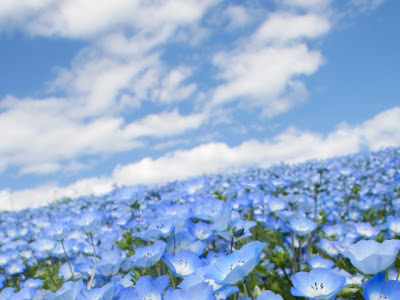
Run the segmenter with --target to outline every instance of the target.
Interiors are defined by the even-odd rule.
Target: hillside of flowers
[[[0,299],[76,300],[89,299],[193,300],[230,299],[284,300],[295,299],[400,299],[400,255],[400,148],[389,148],[373,153],[363,153],[292,165],[279,164],[267,169],[252,169],[236,173],[205,176],[154,187],[141,186],[120,187],[105,195],[60,200],[48,206],[15,212],[0,211]]]

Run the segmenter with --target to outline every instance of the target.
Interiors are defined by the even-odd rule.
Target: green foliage
[[[123,239],[121,240],[115,240],[116,243],[121,250],[125,250],[128,251],[127,254],[128,257],[132,256],[135,252],[135,249],[142,244],[143,244],[143,241],[139,238],[134,238],[132,234],[132,230],[130,230],[123,233]]]
[[[220,200],[226,201],[228,200],[227,196],[222,194],[222,192],[218,189],[214,191],[213,194],[215,197],[216,198]]]
[[[55,292],[62,286],[64,282],[64,278],[62,277],[58,277],[58,272],[61,265],[60,263],[54,264],[53,263],[50,265],[48,265],[42,269],[38,270],[38,273],[37,277],[43,280],[43,284],[42,288],[47,290],[51,290]]]

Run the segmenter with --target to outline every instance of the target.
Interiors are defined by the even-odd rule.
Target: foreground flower
[[[206,283],[202,283],[198,284],[189,288],[186,290],[168,290],[165,294],[165,300],[185,300],[189,299],[194,300],[213,300],[217,299],[213,296],[213,290],[211,286]]]
[[[201,260],[198,255],[190,251],[183,250],[183,251],[178,252],[175,256],[165,252],[163,260],[170,270],[174,275],[183,277],[194,273],[199,268],[205,264]]]
[[[164,253],[165,250],[167,245],[164,241],[158,241],[153,244],[154,245],[144,247],[144,246],[137,248],[135,253],[131,258],[134,263],[134,266],[140,268],[144,268],[152,266],[156,264],[161,258]]]
[[[376,275],[370,279],[367,283],[363,285],[363,297],[367,300],[378,300],[382,299],[387,300],[396,300],[400,299],[400,282],[395,280],[385,281],[385,273],[383,272]]]
[[[350,259],[351,263],[359,270],[363,273],[371,275],[376,274],[384,270],[394,263],[398,252],[400,248],[400,240],[386,240],[381,244],[373,240],[362,240],[351,246],[350,246],[348,250],[343,252],[342,255]]]
[[[144,276],[139,278],[135,285],[135,289],[134,293],[131,297],[127,297],[127,299],[135,300],[148,299],[155,300],[159,300],[163,299],[162,296],[169,283],[169,279],[166,275],[158,277],[154,280],[149,276]]]
[[[236,251],[229,255],[217,259],[215,263],[209,268],[204,276],[205,277],[210,279],[214,279],[217,284],[234,284],[243,279],[254,269],[260,260],[262,249],[267,245],[258,241],[254,241],[247,244],[240,249],[241,250]]]
[[[291,279],[294,287],[291,288],[291,292],[293,296],[301,297],[305,297],[311,299],[319,300],[326,299],[330,299],[334,298],[337,293],[344,287],[346,281],[344,277],[340,275],[336,275],[333,271],[323,268],[315,268],[308,273],[306,272],[300,272],[293,275]]]

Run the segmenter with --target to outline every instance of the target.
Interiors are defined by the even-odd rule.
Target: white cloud
[[[358,152],[362,147],[367,146],[372,150],[378,150],[384,147],[400,145],[400,107],[394,107],[393,109],[387,110],[360,124],[353,127],[343,123],[330,133],[325,136],[315,132],[304,132],[292,127],[272,138],[264,141],[252,140],[245,141],[238,146],[230,147],[224,143],[212,142],[187,150],[177,150],[156,159],[147,157],[138,162],[126,165],[118,165],[110,178],[94,178],[82,179],[71,185],[64,187],[49,185],[18,191],[0,190],[0,199],[4,209],[17,209],[42,205],[52,200],[64,197],[75,197],[93,194],[98,195],[110,191],[114,185],[155,184],[207,174],[225,172],[250,167],[267,167],[281,162],[290,163],[302,162],[311,159],[323,159]]]
[[[146,1],[142,2],[129,0],[99,1],[95,3],[91,0],[80,0],[38,1],[33,0],[29,1],[23,1],[24,5],[18,5],[18,1],[8,1],[6,6],[3,5],[4,9],[8,14],[8,19],[15,19],[22,14],[28,15],[25,19],[21,20],[18,25],[32,34],[47,36],[59,36],[63,37],[84,39],[97,37],[102,34],[123,28],[127,28],[138,31],[145,30],[149,30],[156,31],[161,28],[167,26],[175,26],[184,24],[188,24],[199,19],[203,14],[205,10],[215,3],[215,1],[176,0],[162,1]],[[29,8],[37,8],[29,12]]]
[[[199,127],[206,119],[206,115],[202,114],[194,114],[186,116],[180,115],[176,109],[171,112],[165,112],[155,115],[149,115],[142,119],[132,123],[128,125],[124,128],[124,135],[130,138],[135,138],[147,136],[160,137],[170,136],[177,135],[191,129],[195,129]]]
[[[88,121],[72,118],[65,111],[72,109],[67,102],[61,99],[23,99],[5,98],[2,103],[3,112],[0,113],[0,127],[9,129],[0,131],[0,139],[8,143],[0,143],[0,165],[4,169],[9,166],[16,166],[21,167],[20,173],[47,173],[59,171],[62,166],[70,166],[69,161],[74,160],[83,155],[92,155],[97,156],[107,154],[112,154],[142,146],[143,142],[139,139],[146,137],[155,137],[174,136],[199,127],[207,120],[205,114],[180,115],[176,109],[171,111],[146,116],[127,123],[120,117],[99,117]]]
[[[326,17],[315,14],[297,15],[292,13],[282,12],[277,12],[270,15],[267,19],[258,29],[252,38],[254,43],[285,42],[292,40],[304,38],[312,39],[324,35],[329,31],[331,26],[329,21]]]
[[[0,190],[0,200],[2,204],[2,209],[7,210],[17,210],[25,208],[31,208],[46,205],[56,200],[59,200],[66,197],[75,198],[85,195],[101,195],[113,190],[113,182],[108,178],[87,178],[78,181],[70,185],[63,187],[49,184],[40,186],[34,188],[11,192],[6,190]]]
[[[331,27],[329,19],[325,16],[313,13],[301,14],[282,12],[276,12],[269,15],[253,34],[235,49],[229,52],[221,52],[214,55],[213,64],[219,68],[218,78],[225,81],[214,90],[212,101],[212,106],[223,105],[228,102],[239,100],[246,105],[261,107],[264,115],[271,117],[287,111],[300,101],[304,101],[308,91],[298,77],[302,75],[310,75],[316,72],[323,63],[322,54],[318,51],[310,49],[304,41],[317,38],[328,33]]]
[[[340,124],[337,129],[325,136],[318,133],[300,131],[293,127],[289,128],[284,132],[269,140],[262,141],[252,140],[246,141],[236,147],[230,147],[223,143],[217,143],[213,142],[199,146],[189,150],[179,150],[168,154],[157,159],[146,158],[138,162],[123,166],[116,167],[113,173],[113,179],[119,184],[135,184],[140,183],[151,184],[170,181],[195,176],[255,166],[264,167],[281,162],[294,163],[316,158],[321,159],[358,152],[365,142],[370,149],[377,150],[384,147],[400,145],[400,106],[383,112],[359,125],[352,127],[345,124]]]
[[[249,24],[253,21],[253,17],[249,11],[247,11],[246,7],[239,5],[232,5],[228,7],[227,7],[224,13],[229,19],[229,21],[228,28],[233,29],[245,26]]]
[[[185,99],[194,93],[196,89],[196,84],[192,83],[193,84],[183,85],[183,83],[193,72],[187,67],[180,67],[170,71],[167,75],[162,81],[161,85],[160,90],[155,93],[159,95],[152,94],[159,99],[159,101],[168,103],[177,101]]]
[[[246,102],[250,100],[250,104],[260,106],[270,111],[271,116],[285,111],[291,107],[293,103],[289,105],[282,105],[279,100],[286,89],[290,89],[290,83],[293,78],[298,75],[309,75],[314,73],[322,63],[322,58],[320,53],[316,51],[310,51],[305,44],[298,44],[294,46],[268,47],[260,49],[237,53],[220,53],[215,57],[214,62],[221,70],[220,77],[226,80],[226,83],[217,87],[213,96],[213,102],[217,104],[229,101],[233,101],[240,97],[244,97]]]

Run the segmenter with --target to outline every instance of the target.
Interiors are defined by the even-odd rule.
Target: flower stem
[[[69,259],[65,248],[63,240],[59,241],[61,242],[63,248],[67,261],[71,274],[72,278],[72,279],[75,283],[75,279],[74,275]]]
[[[91,278],[87,287],[87,290],[90,290],[92,285],[92,284],[95,274],[97,266],[97,258],[96,251],[94,243],[92,234],[90,233],[89,232],[89,237],[90,237],[94,252],[94,267],[93,272]]]
[[[254,300],[254,299],[251,289],[249,282],[247,277],[245,277],[244,282],[245,282],[245,286],[244,286],[247,290],[247,291],[248,294],[246,295],[250,296],[251,299]]]

